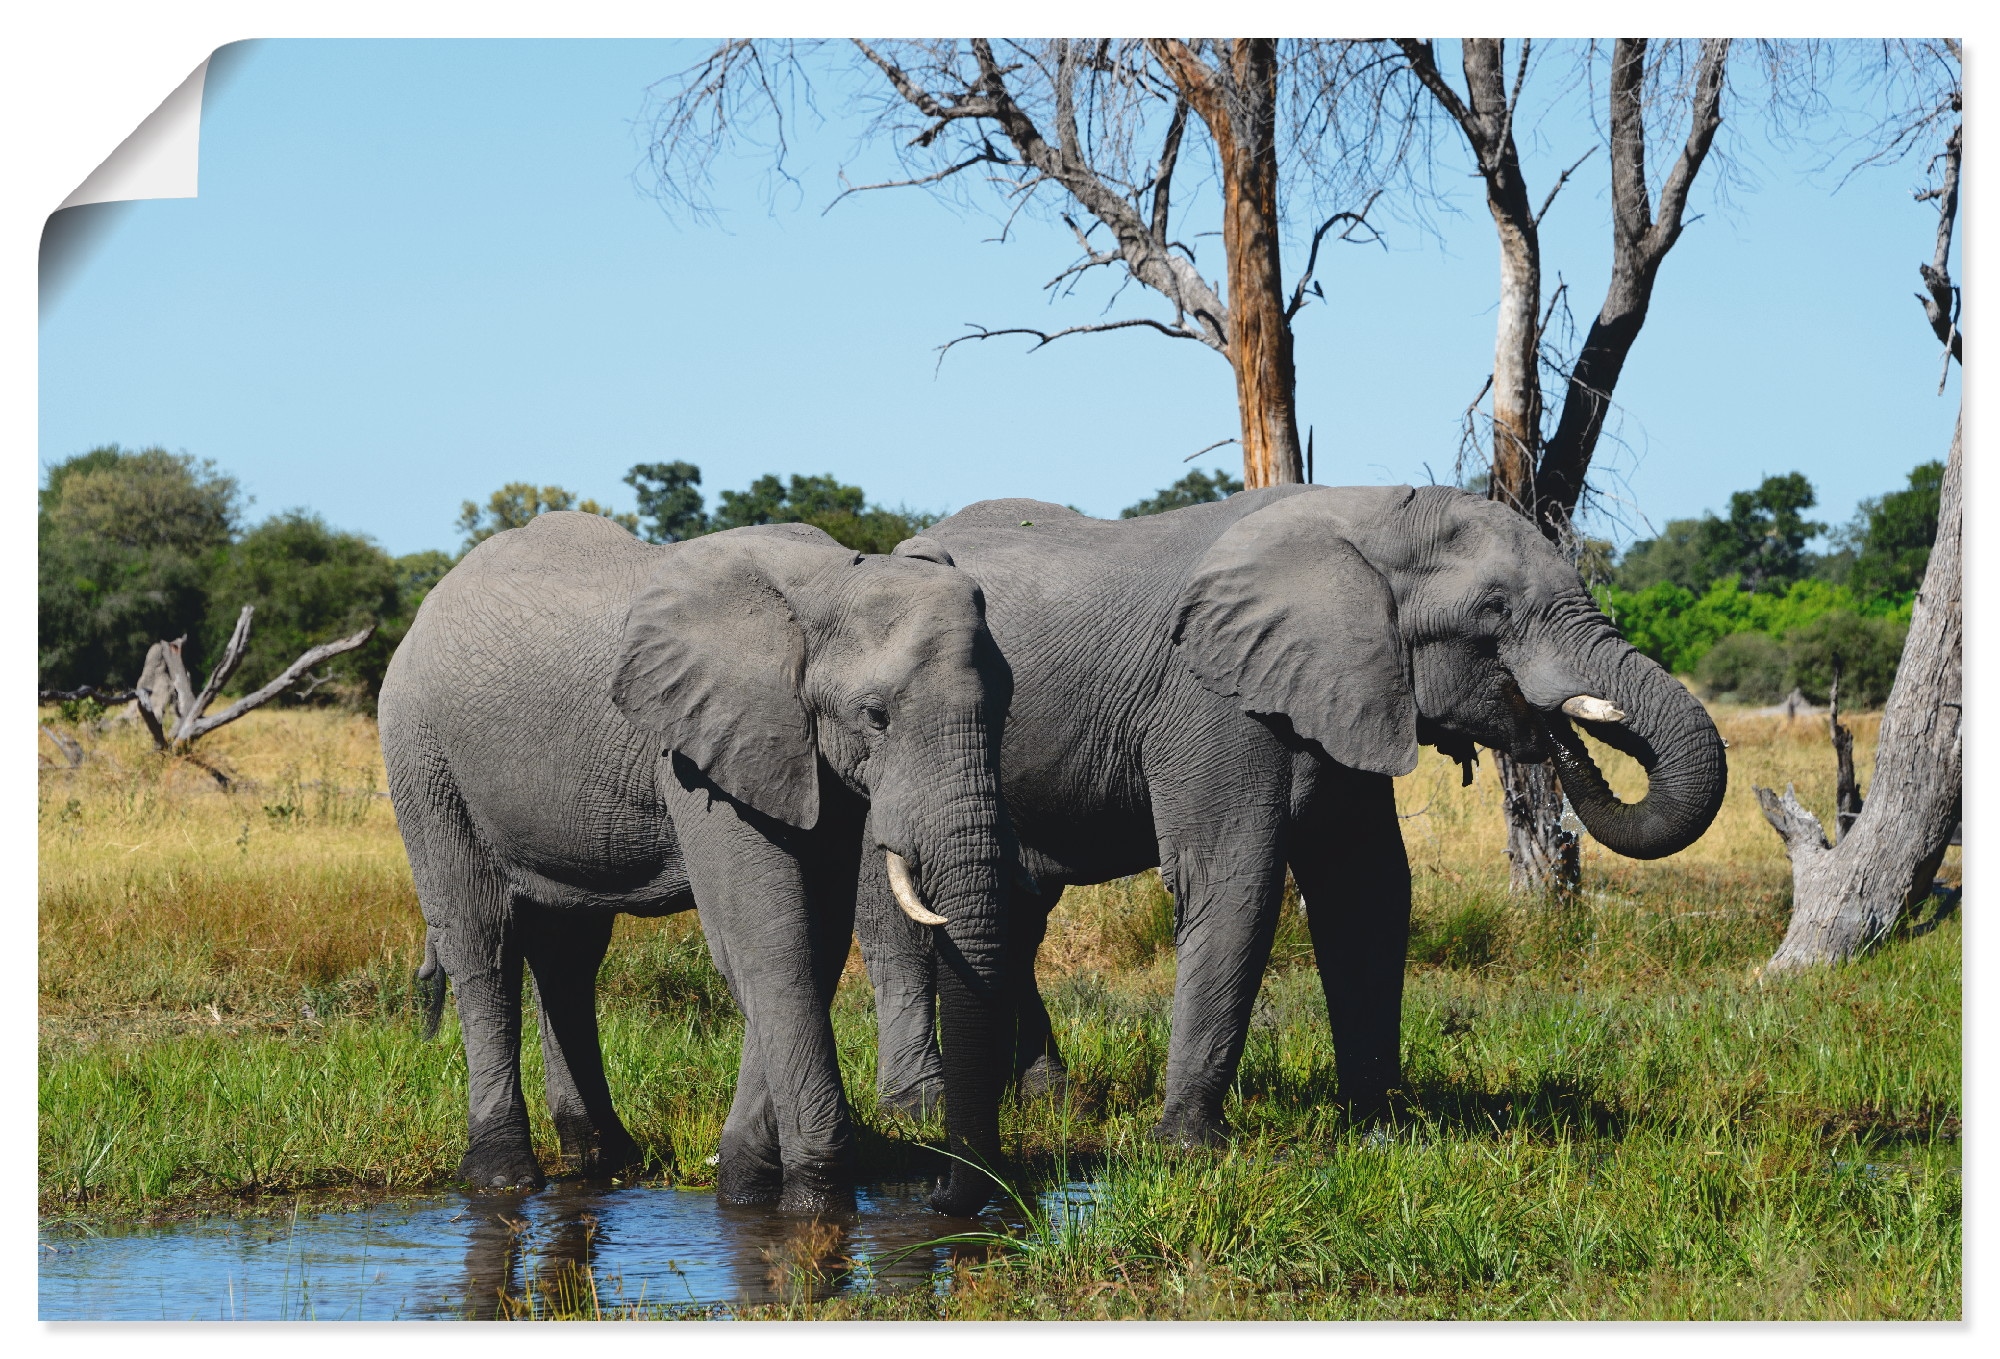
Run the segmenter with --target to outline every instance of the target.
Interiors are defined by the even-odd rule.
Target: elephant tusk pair
[[[1627,715],[1608,701],[1590,695],[1580,695],[1568,699],[1560,705],[1562,711],[1573,718],[1600,723],[1620,723]]]
[[[906,860],[894,851],[885,851],[889,883],[898,905],[909,918],[922,925],[944,925],[948,923],[946,918],[927,909],[918,893],[912,880]]]

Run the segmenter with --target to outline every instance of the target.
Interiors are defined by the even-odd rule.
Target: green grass
[[[1350,1127],[1332,1110],[1333,1058],[1302,916],[1289,898],[1228,1115],[1238,1136],[1223,1152],[1166,1152],[1145,1136],[1159,1113],[1173,975],[1170,901],[1152,874],[1065,896],[1043,956],[1042,981],[1072,1076],[1070,1100],[1007,1106],[1003,1134],[1031,1184],[1094,1177],[1099,1201],[1083,1222],[1020,1234],[938,1292],[796,1300],[747,1314],[898,1317],[1955,1317],[1961,1314],[1961,961],[1956,919],[1845,967],[1760,983],[1755,971],[1783,933],[1789,886],[1775,837],[1747,819],[1748,782],[1797,781],[1809,802],[1822,796],[1823,736],[1725,719],[1738,772],[1718,828],[1690,853],[1653,865],[1587,854],[1585,902],[1567,911],[1522,903],[1506,893],[1488,772],[1467,791],[1425,765],[1400,790],[1418,886],[1404,1027],[1405,1101],[1388,1129]],[[361,1197],[433,1191],[448,1184],[463,1138],[464,1074],[454,1025],[424,1043],[412,984],[422,932],[365,720],[297,713],[255,715],[211,754],[239,777],[227,795],[200,771],[153,761],[127,732],[101,735],[82,769],[43,773],[39,1190],[44,1217],[118,1218],[281,1203],[299,1195]],[[741,1024],[690,917],[622,921],[599,987],[607,1060],[622,1113],[641,1143],[689,1184],[705,1181],[733,1084]],[[875,1107],[873,1011],[864,977],[851,965],[834,1012],[865,1178],[905,1177],[935,1165],[940,1132]],[[621,1315],[574,1279],[516,1299],[521,1316]],[[539,1152],[556,1162],[553,1132],[531,1098]],[[530,1090],[540,1088],[533,1032],[523,1054]]]

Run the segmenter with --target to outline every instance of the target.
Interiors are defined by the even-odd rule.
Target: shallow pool
[[[41,1320],[318,1320],[485,1318],[517,1311],[529,1293],[587,1298],[593,1286],[604,1309],[644,1302],[693,1311],[795,1297],[801,1276],[784,1263],[814,1256],[803,1235],[811,1220],[762,1207],[731,1207],[709,1192],[646,1186],[607,1188],[560,1183],[533,1194],[459,1193],[432,1199],[114,1229],[46,1226],[39,1233],[39,1311]],[[857,1192],[857,1212],[825,1219],[840,1235],[819,1229],[818,1255],[850,1261],[816,1280],[815,1293],[943,1287],[957,1258],[978,1258],[986,1247],[938,1239],[1010,1226],[997,1216],[977,1222],[941,1217],[924,1206],[929,1184],[870,1185]],[[1044,1197],[1060,1220],[1088,1201],[1080,1184]]]

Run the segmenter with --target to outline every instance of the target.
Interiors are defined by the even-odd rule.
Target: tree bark
[[[1284,295],[1277,200],[1279,174],[1276,149],[1277,55],[1275,39],[1230,39],[1213,68],[1179,40],[1155,40],[1153,47],[1176,86],[1211,132],[1222,173],[1224,243],[1228,277],[1229,355],[1236,379],[1246,488],[1303,483],[1303,456],[1297,427],[1293,342]]]
[[[1782,798],[1767,788],[1755,790],[1765,815],[1784,841],[1793,865],[1794,906],[1786,937],[1765,968],[1766,975],[1802,966],[1848,960],[1887,936],[1904,912],[1927,895],[1962,808],[1962,727],[1961,420],[1952,444],[1941,491],[1938,533],[1879,733],[1875,773],[1865,805],[1837,846],[1829,846],[1819,821],[1800,805],[1790,787]]]

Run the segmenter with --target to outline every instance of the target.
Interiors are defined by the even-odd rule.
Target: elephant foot
[[[1168,1110],[1152,1133],[1152,1139],[1170,1146],[1186,1149],[1213,1147],[1224,1144],[1228,1140],[1229,1128],[1220,1115],[1190,1109]]]
[[[475,1146],[466,1153],[459,1165],[458,1175],[476,1190],[539,1190],[546,1182],[542,1169],[530,1150],[522,1148],[483,1147]]]
[[[566,1164],[577,1177],[588,1180],[603,1180],[618,1177],[642,1165],[645,1160],[644,1154],[622,1127],[601,1135],[594,1130],[574,1132],[561,1138]]]
[[[1045,1054],[1034,1061],[1020,1077],[1018,1086],[1019,1098],[1024,1102],[1045,1098],[1064,1099],[1068,1093],[1068,1070],[1060,1059]]]
[[[944,1093],[942,1079],[931,1078],[895,1095],[881,1095],[877,1100],[880,1107],[922,1122],[942,1106]]]
[[[831,1180],[821,1174],[795,1170],[786,1177],[777,1205],[780,1212],[805,1215],[850,1214],[856,1210],[855,1196],[851,1186],[843,1182]]]
[[[1389,1122],[1393,1118],[1395,1092],[1391,1087],[1367,1086],[1356,1089],[1351,1093],[1342,1092],[1341,1104],[1348,1119],[1357,1126],[1371,1127]]]
[[[990,1176],[963,1166],[955,1166],[950,1174],[937,1180],[928,1204],[932,1210],[946,1216],[962,1218],[974,1218],[984,1211],[993,1198],[998,1186]]]
[[[738,1205],[764,1205],[778,1203],[785,1187],[782,1172],[757,1161],[724,1154],[718,1165],[716,1192],[719,1202]]]

